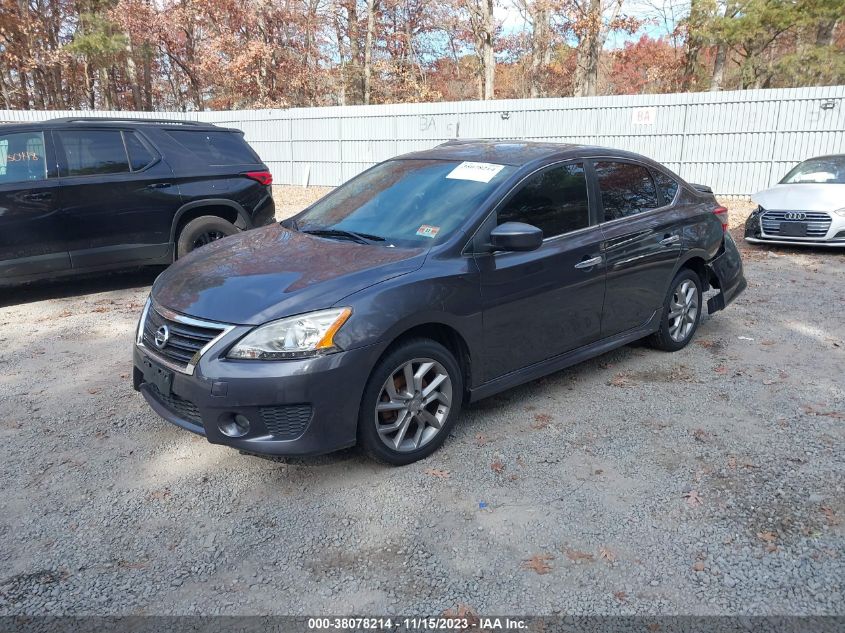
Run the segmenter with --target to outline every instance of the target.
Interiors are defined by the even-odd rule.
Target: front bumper
[[[747,218],[744,229],[744,238],[746,242],[757,244],[771,244],[793,246],[845,247],[845,217],[835,213],[826,213],[830,218],[830,224],[825,233],[816,237],[786,237],[778,235],[767,234],[764,230],[762,224],[762,217],[764,213],[771,210],[758,210]]]
[[[374,362],[374,349],[367,347],[304,360],[263,362],[259,361],[234,361],[219,357],[212,349],[202,358],[192,374],[172,372],[171,393],[164,395],[154,384],[144,380],[145,360],[155,366],[167,369],[157,357],[146,348],[134,345],[133,384],[157,414],[177,426],[205,436],[210,443],[226,445],[246,452],[273,455],[312,455],[325,453],[351,446],[355,443],[359,408],[364,387]],[[250,420],[248,434],[237,438],[226,436],[220,428],[239,414]]]

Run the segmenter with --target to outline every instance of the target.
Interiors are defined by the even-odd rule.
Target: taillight
[[[727,231],[728,227],[728,208],[721,206],[715,208],[713,212],[719,219],[722,225],[723,233]]]
[[[272,174],[268,171],[252,171],[243,173],[242,175],[254,180],[258,182],[263,185],[272,185]]]

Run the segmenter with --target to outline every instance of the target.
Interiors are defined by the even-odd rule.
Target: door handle
[[[164,182],[162,183],[153,183],[146,186],[147,189],[160,189],[167,188],[171,186],[171,183],[168,183]]]
[[[39,201],[48,200],[52,198],[52,193],[48,192],[44,192],[42,193],[36,193],[26,194],[21,197],[25,200],[32,201]]]
[[[574,265],[575,268],[580,269],[589,269],[603,262],[602,256],[597,256],[592,258],[584,260]]]
[[[664,246],[669,246],[677,243],[680,241],[680,237],[677,235],[666,235],[659,243]]]

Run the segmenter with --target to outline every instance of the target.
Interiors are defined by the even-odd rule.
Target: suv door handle
[[[680,241],[680,237],[677,235],[666,235],[659,243],[664,246],[669,246],[677,243]]]
[[[39,201],[48,200],[52,198],[52,192],[43,192],[41,193],[32,193],[23,195],[22,198],[29,201]]]
[[[582,261],[574,265],[575,268],[580,269],[589,269],[603,262],[602,256],[597,256],[589,259],[582,260]]]
[[[164,182],[162,183],[155,183],[149,184],[145,187],[148,189],[158,189],[167,188],[171,186],[171,183]]]

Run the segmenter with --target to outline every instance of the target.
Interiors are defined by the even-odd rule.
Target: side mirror
[[[525,223],[515,222],[506,222],[493,229],[490,234],[490,245],[494,251],[533,251],[540,247],[543,241],[543,231],[539,228]]]

